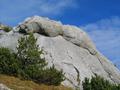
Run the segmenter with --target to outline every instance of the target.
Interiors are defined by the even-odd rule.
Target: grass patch
[[[4,75],[0,74],[0,83],[2,83],[6,85],[10,88],[14,90],[73,90],[71,88],[63,86],[64,85],[56,86],[52,86],[54,85],[49,86],[41,84],[41,85],[34,83],[33,81],[21,80],[18,78],[11,76]]]

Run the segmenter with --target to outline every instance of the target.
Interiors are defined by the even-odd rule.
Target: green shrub
[[[17,52],[18,50],[17,54],[23,65],[24,66],[26,67],[30,65],[35,65],[36,63],[37,67],[39,63],[39,68],[41,65],[41,68],[44,68],[47,64],[45,60],[40,57],[41,54],[43,54],[43,51],[41,50],[39,50],[39,46],[37,44],[36,46],[37,39],[35,39],[35,38],[32,33],[31,35],[30,33],[29,37],[22,37],[19,41],[18,39],[18,43]]]
[[[37,38],[36,40],[34,36],[33,35],[33,34],[31,34],[27,37],[23,37],[19,40],[18,40],[17,55],[20,60],[21,60],[22,66],[22,71],[23,69],[25,74],[23,75],[28,76],[24,78],[28,79],[26,78],[33,79],[34,77],[34,75],[33,74],[38,72],[43,69],[44,69],[47,64],[45,60],[40,57],[41,53],[42,55],[43,53],[41,49],[40,51],[38,45],[36,45]]]
[[[83,88],[85,90],[91,90],[91,84],[89,79],[87,78],[86,77],[83,83],[82,82]]]
[[[17,59],[15,54],[10,52],[11,51],[7,48],[0,48],[0,73],[4,74],[15,75],[16,75],[19,68],[19,63],[20,63],[18,59]]]
[[[7,26],[3,27],[3,30],[6,32],[8,32],[12,30],[12,28]]]
[[[103,78],[97,75],[96,74],[94,78],[93,76],[91,80],[87,78],[86,77],[82,84],[83,86],[83,90],[120,90],[120,85],[112,84],[107,80],[106,80]]]
[[[62,70],[60,71],[57,70],[54,65],[53,66],[44,70],[41,76],[42,76],[42,79],[38,79],[40,78],[36,79],[38,80],[38,82],[47,84],[48,85],[60,85],[61,82],[65,80],[65,78]]]

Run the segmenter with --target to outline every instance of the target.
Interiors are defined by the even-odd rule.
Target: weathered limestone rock
[[[21,31],[21,30],[25,30],[26,33],[34,32],[46,35],[51,37],[55,37],[55,36],[63,34],[62,33],[62,24],[59,22],[58,22],[51,20],[47,19],[49,18],[44,18],[37,16],[34,17],[26,19],[22,24],[21,24],[15,29],[17,29]]]
[[[44,50],[45,59],[48,61],[49,65],[50,65],[54,64],[56,68],[61,69],[65,72],[65,75],[67,79],[62,83],[65,85],[70,86],[76,88],[81,88],[81,84],[85,77],[91,78],[92,75],[93,77],[95,73],[114,83],[120,83],[120,73],[118,69],[106,58],[95,48],[95,46],[89,37],[84,31],[77,27],[68,25],[63,25],[59,22],[40,17],[36,16],[38,17],[33,17],[28,19],[24,22],[15,28],[15,30],[8,33],[0,37],[0,46],[8,47],[9,48],[15,51],[16,51],[17,41],[19,38],[26,35],[21,34],[15,31],[24,30],[24,33],[28,33],[32,32],[36,34],[33,35],[39,40],[37,40],[37,44]],[[37,25],[36,23],[37,21]]]

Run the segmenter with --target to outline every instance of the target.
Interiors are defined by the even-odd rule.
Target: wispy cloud
[[[39,8],[43,13],[48,14],[62,14],[60,13],[64,12],[64,10],[68,9],[66,8],[71,8],[72,6],[72,8],[77,6],[76,0],[48,0],[50,1],[46,0],[42,2],[40,7]]]
[[[95,23],[89,24],[81,28],[83,28],[87,31],[93,40],[96,44],[97,48],[106,56],[113,61],[113,63],[117,64],[119,67],[120,69],[120,17],[113,17],[109,19],[104,19],[99,21]]]
[[[4,22],[8,21],[7,22],[12,20],[13,21],[15,20],[16,22],[16,19],[19,20],[19,18],[23,18],[34,15],[38,14],[36,15],[49,16],[56,15],[56,16],[60,14],[63,14],[66,9],[74,8],[77,7],[77,0],[11,0],[13,1],[9,0],[1,0],[0,3],[0,21]]]

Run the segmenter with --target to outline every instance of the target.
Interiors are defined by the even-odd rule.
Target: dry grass
[[[71,88],[63,86],[63,85],[58,86],[54,86],[40,85],[35,83],[31,81],[27,81],[23,80],[25,81],[19,79],[15,77],[3,75],[0,75],[0,83],[2,83],[6,85],[10,88],[14,90],[73,90]]]

